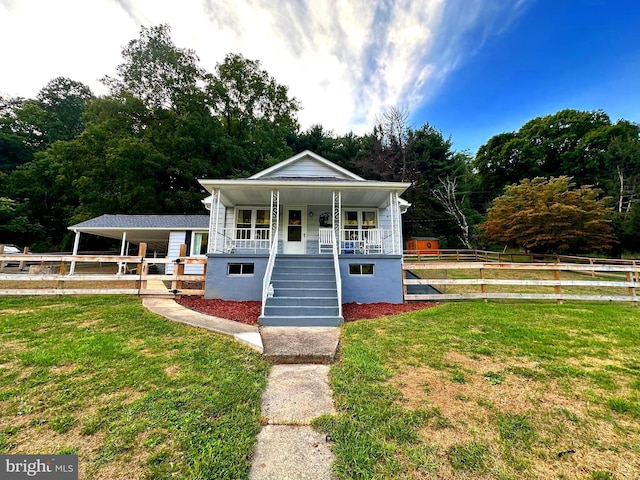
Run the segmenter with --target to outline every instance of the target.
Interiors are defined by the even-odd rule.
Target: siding
[[[169,233],[169,243],[166,258],[175,259],[179,256],[180,246],[181,244],[186,243],[186,238],[187,232],[183,231],[173,231]],[[204,271],[204,265],[187,265],[185,267],[184,273],[190,275],[201,275]],[[166,264],[165,270],[166,274],[174,274],[174,264]],[[191,235],[191,231],[187,234]]]
[[[289,177],[330,177],[340,179],[353,180],[339,171],[335,170],[313,158],[307,157],[292,164],[277,170],[268,175],[260,178],[263,179]]]

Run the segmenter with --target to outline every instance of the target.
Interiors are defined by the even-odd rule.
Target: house
[[[205,297],[241,300],[263,300],[263,324],[287,323],[286,312],[304,313],[303,302],[297,295],[324,296],[324,284],[314,282],[322,271],[328,285],[338,282],[338,299],[342,302],[403,302],[401,270],[403,246],[401,216],[409,205],[399,197],[409,187],[408,183],[368,181],[308,150],[245,179],[200,180],[201,185],[210,193],[210,219]],[[310,319],[307,324],[322,324],[323,319]],[[275,299],[268,297],[269,285],[273,286]],[[269,309],[275,314],[269,320]],[[310,308],[311,313],[323,310]],[[302,291],[308,282],[308,292]]]
[[[189,255],[203,255],[206,247],[207,265],[204,297],[232,300],[260,300],[263,304],[260,322],[265,325],[335,325],[342,322],[341,305],[348,302],[403,302],[402,277],[402,237],[401,216],[410,205],[400,196],[411,184],[366,180],[310,151],[305,151],[245,179],[203,179],[198,181],[211,195],[203,201],[209,212],[207,230],[201,223],[165,230],[168,254],[184,239],[190,242]],[[98,218],[68,228],[78,232],[101,233],[89,224]],[[123,230],[112,230],[112,235],[126,235]],[[141,234],[142,229],[131,229]]]

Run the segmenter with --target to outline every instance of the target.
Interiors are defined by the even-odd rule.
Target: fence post
[[[177,264],[174,268],[174,279],[172,282],[172,290],[176,292],[176,296],[178,296],[180,291],[182,288],[183,281],[178,278],[184,275],[184,258],[186,255],[186,244],[181,244],[179,250],[179,256],[176,260]]]
[[[403,264],[401,272],[402,278],[403,300],[404,301],[406,301],[407,292],[406,275],[406,271],[404,266]]]
[[[630,286],[632,287],[628,287],[628,291],[630,296],[631,296],[634,303],[636,302],[635,287],[636,286]],[[632,271],[627,271],[626,274],[627,282],[633,282]]]
[[[23,260],[21,260],[19,264],[19,270],[21,271],[24,269],[25,265],[25,261]],[[25,247],[23,253],[25,255],[27,255],[29,252],[29,248],[27,247]]]
[[[64,261],[60,261],[59,273],[59,277],[56,286],[57,289],[64,289],[64,282],[63,278],[66,272],[66,266]]]
[[[140,278],[140,285],[139,290],[143,291],[147,289],[147,264],[145,260],[147,248],[147,243],[141,242],[139,245],[138,254],[140,257],[140,262],[137,266],[137,272]]]
[[[486,296],[487,291],[486,286],[484,282],[485,278],[485,270],[482,266],[480,269],[480,278],[482,281],[480,285],[481,287],[481,293],[484,294],[483,299],[484,302],[487,302],[488,300]]]
[[[558,283],[554,288],[556,295],[558,295],[557,302],[557,304],[562,304],[563,302],[561,298],[560,297],[562,292],[561,287]],[[560,281],[560,270],[557,268],[553,270],[554,274],[554,280],[559,281]]]

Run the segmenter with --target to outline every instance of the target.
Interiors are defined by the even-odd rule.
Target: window
[[[255,239],[268,240],[270,231],[270,211],[267,209],[237,209],[236,228],[236,239],[244,239],[242,240]]]
[[[349,275],[374,275],[374,264],[349,264]]]
[[[191,252],[190,256],[206,255],[208,246],[208,232],[192,232]]]
[[[366,230],[377,228],[377,212],[374,210],[344,210],[344,240],[362,240],[367,238]]]
[[[228,275],[254,275],[254,263],[228,263]]]

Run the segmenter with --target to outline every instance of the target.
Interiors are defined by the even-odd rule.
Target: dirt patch
[[[633,478],[640,469],[640,458],[632,448],[620,448],[621,445],[638,445],[640,434],[637,423],[621,414],[612,422],[607,407],[589,401],[580,391],[594,390],[588,379],[574,379],[569,387],[554,379],[541,375],[534,378],[510,372],[523,368],[542,373],[535,362],[518,359],[473,358],[458,352],[448,352],[445,356],[449,368],[441,370],[426,366],[406,367],[389,381],[402,393],[401,405],[406,408],[436,408],[441,417],[428,423],[420,432],[424,442],[437,447],[440,464],[437,471],[437,478],[460,478],[459,472],[453,472],[446,458],[446,451],[452,445],[470,442],[480,442],[489,448],[493,464],[492,471],[506,471],[518,477],[526,473],[526,478],[588,478],[594,470],[610,471],[618,478]],[[498,428],[498,418],[504,414],[520,416],[527,419],[535,433],[535,438],[530,448],[515,447],[513,454],[529,466],[523,471],[514,470],[509,456],[505,454],[508,442],[501,438]],[[450,368],[456,368],[463,373],[463,378],[454,376]],[[574,451],[558,457],[561,452]],[[486,375],[489,371],[500,375]]]
[[[170,378],[174,378],[178,376],[180,373],[180,369],[179,367],[175,365],[170,365],[172,366],[165,367],[164,370],[165,374]]]
[[[77,368],[77,364],[67,364],[69,365],[55,366],[51,367],[50,369],[50,373],[58,375],[59,374],[67,374],[72,372]]]

